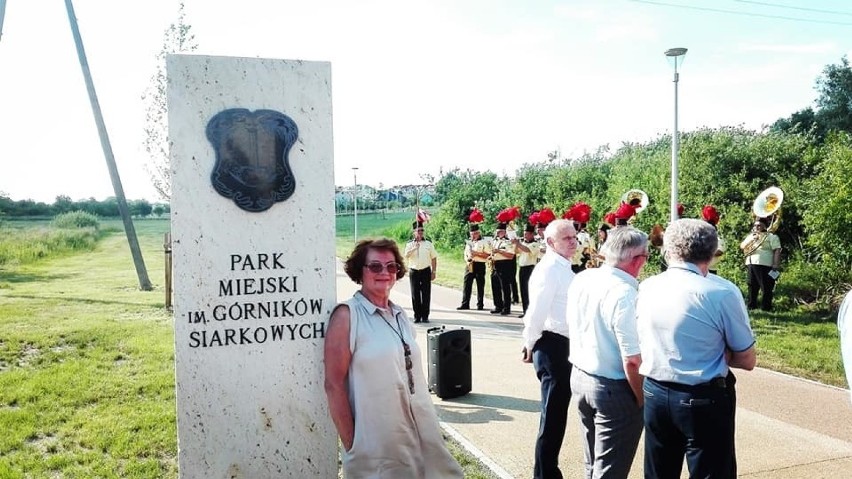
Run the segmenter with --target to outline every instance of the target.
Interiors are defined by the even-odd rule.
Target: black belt
[[[425,268],[419,269],[409,268],[409,270],[413,272],[418,271],[416,272],[423,271],[431,269],[431,267],[427,267]]]
[[[727,386],[727,382],[725,377],[717,377],[706,382],[693,385],[656,380],[652,378],[646,378],[665,387],[676,390],[686,390],[706,388],[718,388],[725,389]]]

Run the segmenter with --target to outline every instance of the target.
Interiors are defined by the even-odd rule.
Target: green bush
[[[97,216],[80,210],[61,214],[55,217],[51,225],[57,228],[66,229],[85,228],[90,228],[99,229],[99,220]]]
[[[68,229],[36,227],[38,228],[14,229],[4,228],[0,229],[0,265],[21,264],[33,263],[42,259],[64,255],[74,252],[92,251],[101,235],[95,227]]]

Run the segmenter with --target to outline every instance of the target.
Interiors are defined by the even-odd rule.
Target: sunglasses
[[[393,275],[402,269],[402,265],[395,262],[391,262],[384,264],[378,261],[368,262],[364,267],[366,268],[371,272],[375,274],[379,274],[383,272],[383,270],[387,270],[388,273]]]

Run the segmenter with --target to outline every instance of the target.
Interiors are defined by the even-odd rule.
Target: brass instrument
[[[664,241],[664,236],[665,230],[661,224],[655,224],[649,234],[649,241],[654,247],[658,248],[662,248]]]
[[[586,268],[596,268],[603,264],[605,259],[597,250],[594,240],[590,240],[588,248],[588,258],[586,262]]]
[[[747,239],[742,242],[740,246],[746,256],[753,254],[765,241],[769,233],[774,233],[780,225],[781,218],[780,209],[783,202],[784,194],[780,188],[772,186],[768,188],[759,194],[755,200],[752,207],[753,215],[757,218],[763,218],[772,217],[771,221],[765,232],[756,232],[751,234]]]
[[[638,214],[646,208],[649,203],[649,197],[644,191],[637,189],[631,189],[624,194],[621,199],[622,202],[634,206],[636,214]]]

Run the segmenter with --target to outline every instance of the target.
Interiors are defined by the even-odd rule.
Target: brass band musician
[[[519,270],[519,284],[521,300],[523,311],[519,317],[523,317],[526,312],[529,305],[529,279],[540,256],[540,243],[534,238],[534,226],[531,224],[527,224],[524,231],[523,238],[516,241],[517,255]]]
[[[512,298],[512,283],[514,275],[514,259],[516,251],[515,243],[507,237],[506,223],[499,223],[496,228],[495,237],[491,243],[491,250],[494,267],[492,272],[491,279],[494,308],[490,311],[492,314],[509,315],[511,310]]]
[[[748,308],[753,309],[757,308],[758,291],[762,293],[760,306],[763,311],[772,311],[773,292],[779,273],[781,254],[781,244],[778,236],[767,231],[769,218],[756,218],[751,233],[741,242],[740,247],[746,256],[745,263],[748,269]]]
[[[489,259],[491,253],[489,240],[483,238],[478,224],[471,224],[469,228],[470,239],[466,241],[464,252],[464,258],[467,264],[463,281],[463,298],[460,306],[455,309],[460,310],[469,310],[473,284],[475,280],[477,289],[477,310],[484,310],[484,296],[486,265]]]

